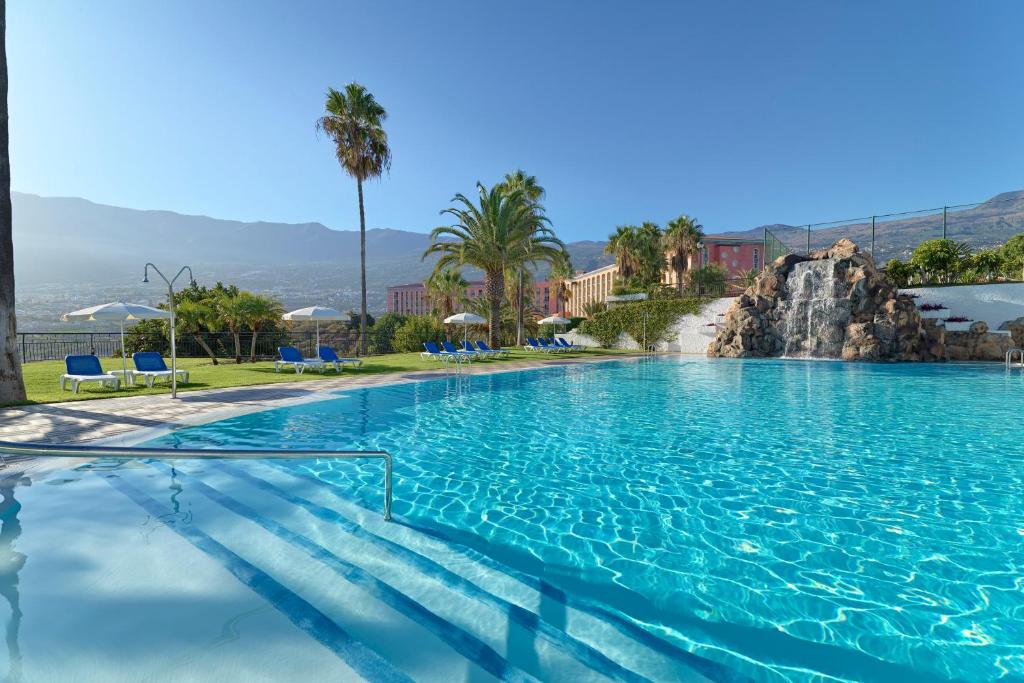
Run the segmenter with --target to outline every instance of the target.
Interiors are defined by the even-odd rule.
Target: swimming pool
[[[342,393],[329,400],[247,415],[170,433],[150,445],[385,449],[395,454],[395,526],[379,523],[380,468],[351,462],[165,463],[66,477],[64,501],[103,500],[119,492],[118,504],[96,516],[112,535],[129,501],[148,515],[142,524],[152,536],[168,522],[182,540],[219,564],[296,623],[311,614],[291,599],[281,608],[263,576],[275,577],[311,606],[326,589],[368,593],[470,659],[479,658],[485,676],[582,680],[595,671],[614,680],[664,679],[853,680],[1014,679],[1024,677],[1024,448],[1013,428],[1024,407],[1024,378],[989,365],[897,365],[655,358],[426,381]],[[385,637],[349,625],[358,653],[334,651],[359,676],[384,679],[396,672],[416,678],[447,677],[448,670],[420,670]],[[504,610],[506,632],[497,643],[486,642],[487,616],[445,612],[448,591],[474,609]],[[396,591],[414,572],[388,563],[389,553],[427,579]],[[332,535],[344,533],[367,545],[364,556]],[[245,552],[238,544],[253,542],[257,531],[270,537]],[[247,551],[260,558],[253,566],[237,565]]]

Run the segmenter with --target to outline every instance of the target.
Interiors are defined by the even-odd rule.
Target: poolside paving
[[[358,370],[346,369],[337,377],[326,376],[323,380],[184,392],[174,401],[167,394],[110,398],[51,404],[40,404],[0,409],[0,441],[61,444],[80,443],[122,437],[127,441],[147,430],[158,430],[208,422],[239,414],[327,398],[330,391],[398,384],[455,376],[435,366],[421,371],[360,375]],[[570,358],[544,358],[467,364],[462,371],[463,376],[477,375],[572,363],[604,362],[629,356],[617,355]]]

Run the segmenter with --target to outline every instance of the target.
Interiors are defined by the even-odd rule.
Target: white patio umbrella
[[[317,351],[319,350],[320,342],[320,338],[319,327],[320,321],[329,321],[346,320],[350,317],[332,308],[320,306],[311,306],[286,313],[282,315],[282,319],[288,321],[316,321],[316,341]]]
[[[538,321],[538,324],[550,324],[555,326],[560,325],[568,325],[571,321],[568,319],[557,315],[553,315]]]
[[[169,311],[159,309],[139,304],[119,302],[111,302],[74,311],[61,315],[61,320],[66,322],[75,321],[117,321],[120,325],[123,376],[127,381],[127,369],[124,333],[124,326],[126,321],[153,319],[167,319],[171,317]]]
[[[443,320],[445,324],[462,324],[464,328],[464,344],[468,339],[468,325],[473,324],[481,324],[487,322],[484,318],[476,314],[465,312],[455,314]]]

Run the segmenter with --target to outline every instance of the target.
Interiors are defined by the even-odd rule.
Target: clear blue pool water
[[[659,358],[449,379],[346,392],[331,400],[253,414],[173,432],[150,445],[385,449],[395,454],[395,511],[406,524],[458,541],[634,623],[657,637],[758,680],[1012,680],[1024,675],[1024,376],[993,365],[859,364],[789,361],[717,361]],[[303,461],[292,466],[377,510],[380,504],[380,469],[344,463]]]

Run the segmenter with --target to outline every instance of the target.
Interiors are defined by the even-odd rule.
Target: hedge
[[[663,341],[669,330],[683,315],[698,314],[704,305],[700,299],[691,298],[687,299],[665,299],[615,305],[608,309],[581,323],[578,328],[579,332],[594,339],[603,347],[612,347],[624,331],[640,344],[645,338],[648,345]]]

